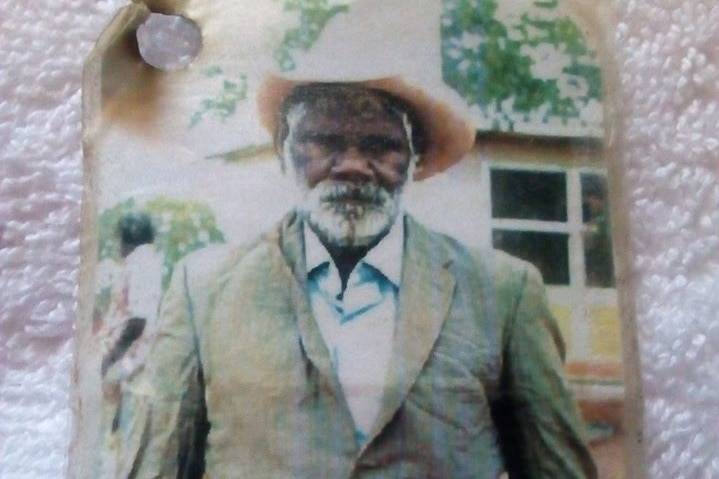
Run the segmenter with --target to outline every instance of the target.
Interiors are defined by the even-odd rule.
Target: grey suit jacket
[[[506,466],[512,478],[591,478],[597,475],[582,436],[582,428],[563,373],[563,345],[556,325],[547,308],[540,276],[533,267],[499,252],[483,253],[472,251],[450,238],[431,232],[405,216],[406,232],[396,338],[383,407],[364,449],[356,444],[352,419],[325,345],[308,303],[301,220],[291,213],[276,230],[247,247],[222,252],[205,251],[178,268],[162,305],[160,333],[142,375],[126,388],[120,428],[124,437],[121,477],[155,478],[198,477],[202,468],[208,478],[318,478],[495,479]]]

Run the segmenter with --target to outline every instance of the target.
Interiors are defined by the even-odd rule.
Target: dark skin
[[[295,170],[303,174],[308,187],[312,188],[324,180],[361,184],[370,183],[380,186],[393,193],[406,182],[410,163],[411,148],[407,133],[399,113],[385,109],[374,93],[368,90],[359,89],[356,97],[329,101],[316,108],[311,105],[304,105],[305,113],[292,128],[288,137],[289,149]],[[337,246],[321,240],[331,256],[339,272],[343,290],[352,271],[359,261],[381,240],[381,235],[367,246],[350,248]],[[362,200],[348,199],[342,201],[355,202]]]

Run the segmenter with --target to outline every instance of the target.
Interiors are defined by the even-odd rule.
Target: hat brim
[[[445,170],[459,161],[472,149],[475,139],[475,130],[469,121],[454,112],[451,107],[442,101],[436,100],[422,90],[409,84],[399,77],[389,77],[385,78],[342,83],[386,91],[401,98],[414,107],[416,113],[422,122],[427,138],[427,149],[421,156],[421,161],[414,174],[414,180],[419,181]],[[291,80],[270,74],[263,82],[257,96],[257,102],[261,124],[267,129],[274,138],[281,120],[280,113],[283,102],[294,88],[301,85],[321,83],[316,81],[305,81]]]

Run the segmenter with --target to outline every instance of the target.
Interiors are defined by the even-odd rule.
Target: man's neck
[[[396,219],[386,232],[381,233],[371,243],[361,246],[340,246],[335,242],[329,241],[315,231],[306,220],[304,225],[305,247],[305,258],[307,262],[307,272],[327,261],[331,262],[336,275],[337,288],[342,288],[337,294],[344,290],[359,263],[366,262],[386,276],[394,285],[399,286],[401,279],[401,275],[404,235],[404,227],[402,217]]]
[[[330,243],[321,238],[320,241],[327,250],[331,257],[338,271],[341,282],[341,291],[345,291],[350,275],[356,266],[367,254],[375,246],[386,236],[387,231],[374,238],[371,243],[365,246],[338,246]]]

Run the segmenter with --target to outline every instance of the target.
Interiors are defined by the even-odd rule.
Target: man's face
[[[340,247],[360,247],[370,245],[389,230],[399,212],[402,188],[408,179],[411,160],[410,128],[402,112],[388,106],[376,92],[359,88],[344,87],[340,95],[333,95],[330,90],[324,95],[291,107],[288,113],[289,132],[284,145],[284,156],[291,163],[305,196],[300,207],[310,226],[325,243]]]

